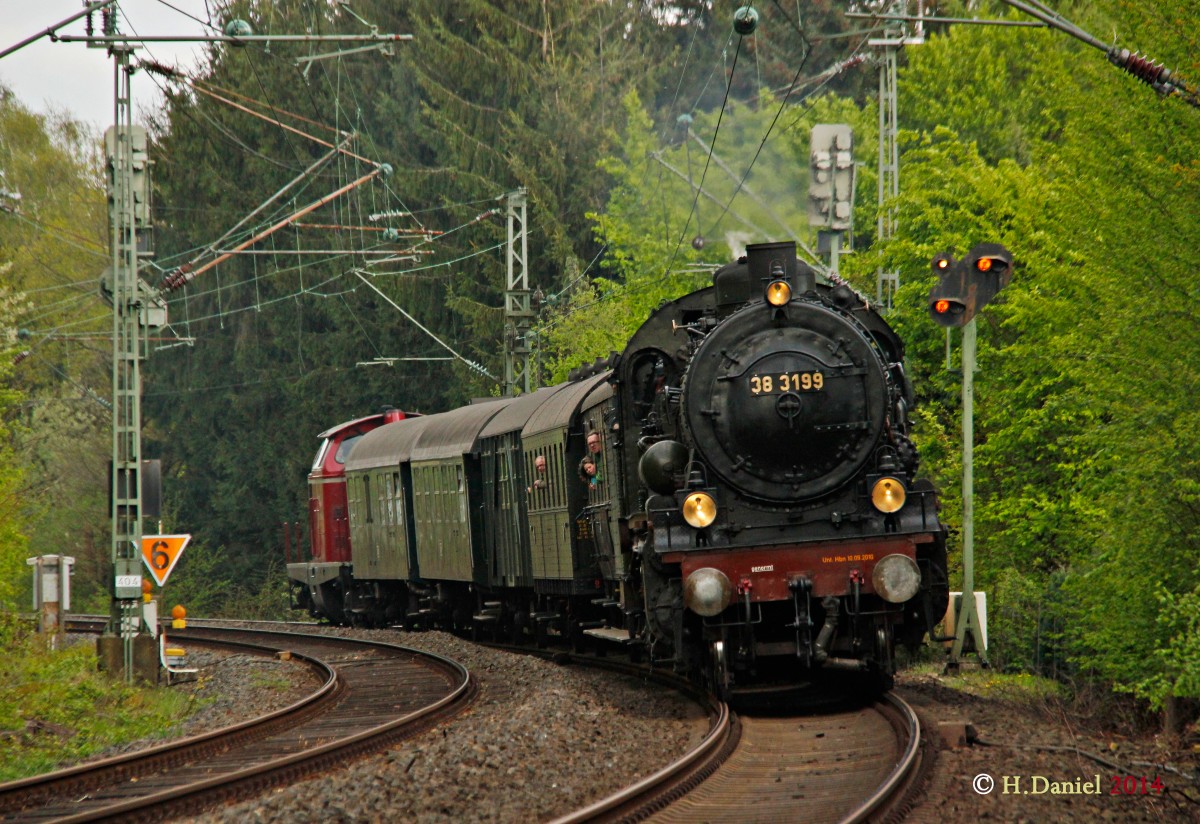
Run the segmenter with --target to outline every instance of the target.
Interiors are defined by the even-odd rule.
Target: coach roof
[[[431,422],[423,431],[412,451],[410,458],[412,462],[462,456],[475,451],[478,438],[485,425],[507,406],[513,403],[513,398],[491,399],[437,415],[428,416]]]
[[[606,371],[565,387],[535,411],[522,431],[522,437],[529,437],[559,427],[568,425],[571,419],[577,412],[582,402],[594,389],[607,381],[611,375],[611,371]]]

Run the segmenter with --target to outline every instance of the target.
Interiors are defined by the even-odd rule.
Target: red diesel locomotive
[[[389,407],[382,412],[337,425],[319,434],[320,444],[308,476],[309,487],[308,524],[310,540],[310,561],[287,564],[296,607],[321,616],[343,616],[346,608],[344,593],[352,576],[351,567],[350,529],[345,477],[345,461],[353,446],[362,436],[383,425],[406,419],[413,415]]]

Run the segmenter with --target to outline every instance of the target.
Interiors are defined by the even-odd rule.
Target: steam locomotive
[[[287,567],[298,606],[336,623],[434,625],[543,644],[555,636],[579,646],[591,637],[625,645],[631,653],[703,678],[718,692],[821,680],[828,673],[848,672],[882,690],[890,687],[896,642],[917,646],[945,611],[948,598],[945,536],[934,488],[917,476],[918,454],[909,436],[913,391],[904,371],[902,341],[865,299],[846,284],[822,284],[789,243],[750,245],[745,257],[716,271],[712,285],[660,306],[634,334],[622,352],[572,374],[567,382],[515,398],[489,399],[444,413],[395,420],[365,419],[326,432],[319,457],[357,438],[344,463],[344,479],[314,466],[312,521],[338,516],[322,509],[316,484],[345,483],[350,550],[348,559],[322,546],[340,533],[313,528],[313,559]]]

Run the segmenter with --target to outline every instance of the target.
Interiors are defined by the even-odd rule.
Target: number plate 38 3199
[[[788,372],[760,375],[756,374],[749,377],[749,387],[751,395],[755,396],[771,394],[781,394],[789,392],[814,392],[821,391],[824,386],[824,374],[818,371],[810,372]]]

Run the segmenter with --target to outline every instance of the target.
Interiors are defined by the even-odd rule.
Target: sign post
[[[163,587],[191,538],[189,533],[179,535],[143,535],[141,547],[142,560],[159,587]]]

